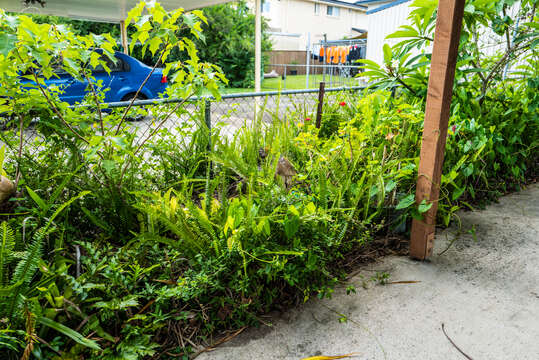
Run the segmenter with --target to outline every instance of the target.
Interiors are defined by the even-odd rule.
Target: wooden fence
[[[283,66],[276,67],[272,67],[271,64],[282,64],[291,65],[296,64],[305,65],[306,61],[307,51],[283,50],[278,51],[274,51],[267,53],[269,59],[268,63],[265,67],[264,71],[267,73],[274,69],[281,76],[283,71]],[[287,75],[291,75],[291,71],[297,71],[297,75],[305,75],[306,73],[305,66],[301,67],[287,66]]]

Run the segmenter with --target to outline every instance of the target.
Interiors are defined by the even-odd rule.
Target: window
[[[124,68],[123,61],[117,57],[115,58],[116,62],[114,62],[106,56],[103,55],[100,60],[105,61],[107,66],[110,70],[112,72],[117,72],[124,71]],[[92,68],[92,72],[95,73],[99,73],[106,72],[103,66],[102,65],[98,65],[94,68]]]
[[[320,4],[318,3],[314,3],[314,13],[315,15],[319,15],[320,13]]]
[[[261,5],[261,12],[264,13],[269,13],[270,11],[270,4],[269,0],[262,0]]]
[[[338,17],[340,14],[340,8],[333,6],[329,6],[328,4],[327,9],[327,15],[329,16]]]

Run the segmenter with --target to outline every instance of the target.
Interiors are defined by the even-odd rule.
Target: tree
[[[208,25],[204,32],[206,39],[205,44],[197,44],[202,60],[213,62],[221,67],[229,80],[229,86],[234,87],[252,87],[254,83],[254,58],[255,16],[249,12],[244,0],[234,4],[227,4],[219,5],[208,8],[204,12],[208,20]],[[265,29],[269,27],[263,19],[262,24],[262,52],[271,51],[271,43]]]

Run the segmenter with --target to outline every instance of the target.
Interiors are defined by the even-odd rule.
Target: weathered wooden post
[[[433,250],[437,209],[448,125],[449,115],[462,22],[465,0],[439,0],[434,41],[426,105],[424,125],[416,192],[416,202],[420,203],[423,199],[434,205],[425,213],[423,220],[414,219],[412,225],[410,248],[410,257],[422,260],[431,255]]]
[[[320,129],[321,125],[321,122],[323,109],[323,105],[325,92],[325,82],[321,82],[319,86],[318,99],[318,103],[316,117],[316,128]]]

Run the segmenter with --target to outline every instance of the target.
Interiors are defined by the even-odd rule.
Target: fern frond
[[[7,266],[13,258],[13,249],[15,245],[15,238],[12,230],[5,221],[0,224],[0,230],[2,238],[0,244],[0,287],[5,286],[7,282]]]
[[[26,290],[38,266],[42,250],[43,240],[49,232],[43,229],[38,229],[34,235],[33,240],[23,258],[17,265],[11,279],[11,284],[21,284],[16,287],[9,301],[8,317],[12,316],[13,312],[21,300],[20,294]]]

